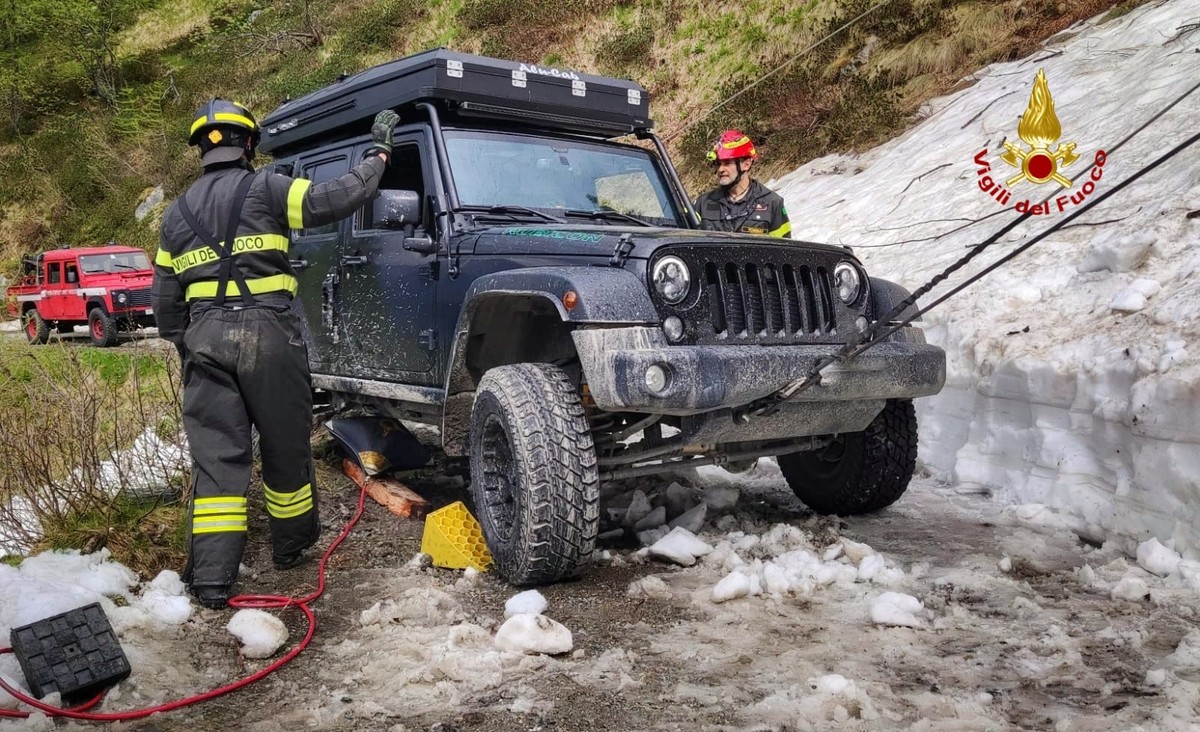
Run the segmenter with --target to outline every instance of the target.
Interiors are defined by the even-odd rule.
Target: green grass
[[[107,503],[69,514],[58,520],[43,522],[44,540],[33,551],[82,549],[90,553],[106,547],[112,554],[113,558],[146,578],[152,577],[165,568],[181,569],[186,558],[186,505],[181,501],[166,502],[120,494]]]

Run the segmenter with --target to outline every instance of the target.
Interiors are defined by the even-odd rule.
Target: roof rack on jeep
[[[487,118],[605,138],[644,133],[654,127],[648,115],[649,94],[636,82],[462,53],[439,48],[371,67],[357,74],[342,76],[322,89],[284,103],[264,118],[261,150],[276,156],[305,149],[330,140],[367,133],[374,115],[386,108],[398,109],[404,116],[405,108],[422,101],[437,102],[447,120],[462,117]]]

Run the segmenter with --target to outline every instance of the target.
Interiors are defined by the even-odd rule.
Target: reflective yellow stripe
[[[256,125],[251,119],[239,114],[224,112],[213,114],[211,122],[207,115],[196,119],[190,129],[190,133],[195,133],[197,129],[206,124],[220,122],[235,122],[240,123],[251,129],[257,129]]]
[[[285,493],[272,490],[264,484],[263,489],[266,500],[281,506],[285,506],[293,504],[304,499],[312,496],[311,483],[303,486],[294,492],[290,493]]]
[[[287,237],[280,234],[251,234],[235,238],[233,249],[233,255],[271,251],[281,251],[286,253],[289,247],[289,241]],[[165,265],[173,268],[176,274],[181,273],[192,267],[219,261],[219,256],[211,247],[203,246],[183,253],[173,258]]]
[[[171,255],[163,249],[159,248],[156,253],[154,262],[156,265],[168,268],[173,268],[173,259]]]
[[[274,504],[269,502],[266,504],[268,512],[273,518],[292,518],[306,513],[312,510],[314,506],[311,496],[297,504],[285,507],[278,507]]]
[[[295,296],[298,292],[298,282],[295,277],[285,274],[281,274],[262,278],[248,278],[246,282],[251,294],[259,294],[278,291],[286,291]],[[215,298],[217,294],[217,281],[205,281],[191,284],[186,288],[185,299],[189,301],[200,298]],[[236,297],[241,295],[240,290],[232,279],[226,286],[226,297]]]
[[[769,232],[769,236],[779,237],[783,237],[791,233],[791,226],[790,221],[785,223],[778,228]]]
[[[293,229],[300,229],[304,227],[303,214],[303,200],[312,182],[305,179],[295,179],[289,188],[287,204],[287,211],[289,227]]]

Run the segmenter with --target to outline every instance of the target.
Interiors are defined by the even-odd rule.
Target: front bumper
[[[573,334],[590,392],[598,407],[605,410],[689,415],[742,406],[773,393],[792,381],[807,375],[819,360],[838,351],[837,345],[757,346],[669,346],[658,328],[577,329]],[[852,361],[832,364],[823,371],[820,383],[793,397],[796,403],[863,401],[913,398],[938,393],[945,382],[945,355],[940,347],[908,341],[890,341],[876,345]],[[668,371],[668,384],[661,393],[653,393],[645,383],[646,370],[656,364]]]

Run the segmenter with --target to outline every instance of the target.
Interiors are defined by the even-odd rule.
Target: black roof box
[[[436,101],[451,116],[476,116],[522,122],[532,127],[559,129],[609,138],[651,128],[646,90],[635,82],[455,52],[439,48],[372,67],[302,97],[285,102],[262,121],[261,151],[278,155],[308,147],[330,138],[366,133],[374,116],[383,109],[395,108],[407,119],[417,119],[401,107],[417,101]]]

